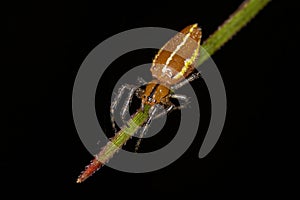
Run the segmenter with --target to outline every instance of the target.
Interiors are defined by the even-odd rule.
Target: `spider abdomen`
[[[168,85],[173,85],[181,81],[192,73],[194,69],[194,64],[198,57],[200,48],[200,44],[202,33],[200,28],[196,24],[185,27],[182,31],[177,34],[164,45],[159,51],[155,57],[152,65],[150,70],[154,78],[158,80],[162,83]]]

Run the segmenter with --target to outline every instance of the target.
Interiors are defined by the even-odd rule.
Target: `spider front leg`
[[[156,116],[154,116],[154,120],[155,119],[159,118],[167,114],[173,110],[178,110],[186,107],[189,103],[189,98],[184,95],[176,94],[172,94],[171,93],[170,98],[174,98],[175,99],[184,101],[180,106],[176,106],[172,103],[169,100],[167,104],[166,102],[167,108],[162,110],[161,112],[156,114]]]
[[[138,77],[137,80],[138,84],[145,85],[148,83],[141,77]]]
[[[164,109],[160,112],[155,115],[157,116],[154,116],[154,120],[155,119],[159,118],[167,114],[175,108],[175,105],[171,103],[170,103],[166,109]]]
[[[136,86],[127,84],[125,84],[121,86],[118,90],[118,92],[115,97],[112,103],[111,102],[110,113],[112,126],[115,132],[116,132],[115,123],[114,114],[115,110],[120,102],[121,99],[126,89],[130,90],[131,91],[134,89],[136,88]],[[128,97],[127,100],[125,101],[128,101]],[[131,93],[130,91],[129,96],[130,94]],[[129,100],[130,102],[130,99]],[[125,106],[125,103],[124,104]]]
[[[127,98],[124,103],[120,114],[121,116],[121,118],[124,124],[126,124],[126,122],[125,117],[128,112],[129,114],[129,106],[132,100],[132,98],[135,93],[135,92],[138,88],[137,86],[133,86],[130,90]]]

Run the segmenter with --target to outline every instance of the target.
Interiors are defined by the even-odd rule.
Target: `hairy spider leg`
[[[199,78],[200,76],[201,78],[201,73],[199,72],[192,74],[186,79],[185,79],[182,81],[172,86],[171,85],[171,90],[173,91],[178,89],[191,82]]]
[[[123,85],[119,88],[117,93],[112,103],[111,102],[110,110],[110,114],[112,126],[114,131],[116,132],[115,122],[114,115],[115,110],[117,107],[126,89],[131,90],[131,89],[136,87],[137,86],[126,84]]]
[[[123,105],[122,109],[120,113],[121,118],[123,123],[126,124],[125,117],[127,112],[128,113],[129,111],[129,106],[132,100],[133,94],[134,96],[136,89],[137,91],[137,86],[133,86],[130,90],[128,96]]]

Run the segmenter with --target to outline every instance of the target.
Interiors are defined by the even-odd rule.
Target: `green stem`
[[[125,126],[112,138],[111,142],[108,142],[107,144],[102,151],[101,150],[97,156],[99,161],[103,163],[107,162],[126,142],[127,141],[134,135],[139,128],[140,127],[145,123],[148,118],[148,112],[150,108],[150,106],[149,105],[145,105],[144,109],[142,112],[141,110],[136,113],[133,118],[129,120]]]
[[[198,67],[212,55],[222,46],[228,41],[244,26],[268,3],[271,1],[269,0],[245,0],[241,5],[218,29],[218,30],[213,33],[207,40],[203,42],[202,47],[206,50],[207,54],[202,54],[198,62]],[[105,147],[98,155],[98,160],[104,163],[110,159],[126,142],[130,137],[134,135],[140,126],[144,124],[148,118],[148,114],[149,106],[146,105],[144,111],[138,111],[131,120],[128,121],[127,126],[124,126],[116,135]]]
[[[205,41],[203,42],[202,46],[206,51],[207,53],[202,54],[199,59],[197,67],[198,67],[226,43],[228,41],[243,27],[265,6],[271,1],[269,0],[245,0],[240,6],[214,33]]]

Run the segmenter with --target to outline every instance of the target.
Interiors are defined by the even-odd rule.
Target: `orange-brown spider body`
[[[150,69],[154,80],[148,83],[145,90],[141,97],[143,104],[148,104],[152,106],[156,104],[169,105],[169,100],[171,93],[170,87],[178,84],[191,74],[194,70],[194,64],[198,57],[200,48],[200,44],[202,33],[200,28],[196,24],[185,27],[182,31],[177,34],[162,47],[154,58],[153,63]]]

